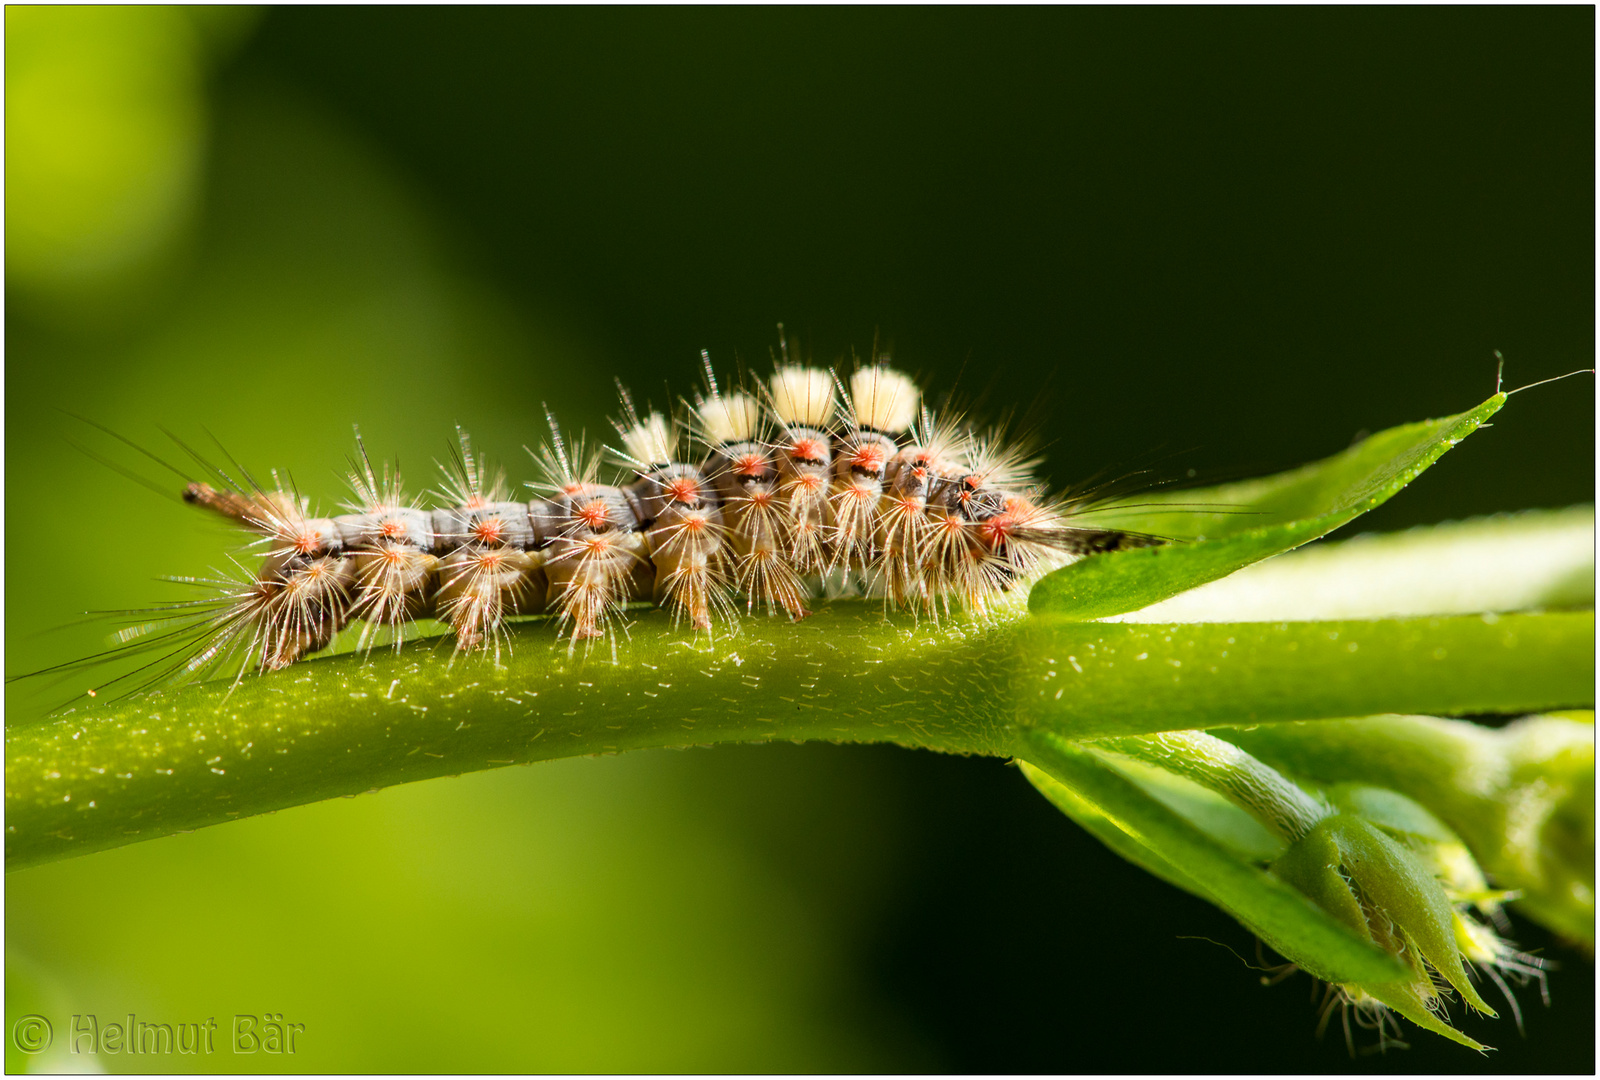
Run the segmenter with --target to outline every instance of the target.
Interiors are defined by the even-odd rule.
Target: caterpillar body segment
[[[506,545],[468,544],[441,558],[437,571],[439,586],[436,595],[437,617],[451,625],[459,651],[482,647],[491,636],[495,637],[495,649],[506,617],[541,613],[546,608],[549,585],[544,570],[546,554]]]
[[[783,511],[777,447],[772,440],[773,424],[757,393],[739,387],[725,394],[719,386],[707,353],[701,352],[705,390],[685,405],[690,429],[705,451],[703,473],[720,505],[733,594],[743,594],[747,613],[760,606],[770,613],[781,610],[795,620],[806,617],[806,590],[800,573],[793,568],[789,522]]]
[[[616,445],[603,454],[567,440],[555,422],[534,458],[542,474],[530,499],[519,500],[459,430],[430,507],[405,496],[397,469],[375,466],[358,440],[349,475],[352,498],[340,514],[318,517],[299,494],[233,483],[214,468],[215,482],[189,482],[183,498],[256,532],[264,555],[252,578],[217,583],[218,595],[165,618],[187,622],[200,645],[184,662],[193,671],[225,653],[244,652],[244,667],[281,668],[325,647],[348,625],[361,623],[360,646],[370,649],[386,629],[397,648],[409,622],[432,617],[449,626],[458,652],[507,648],[506,620],[523,615],[549,614],[570,645],[608,635],[628,603],[653,601],[700,633],[758,611],[804,619],[814,596],[843,582],[898,607],[937,617],[961,608],[983,617],[1019,582],[1084,555],[1164,542],[1158,538],[1083,526],[1081,501],[1052,500],[1035,477],[1036,457],[1002,430],[976,431],[953,411],[935,414],[912,379],[877,358],[847,376],[790,361],[786,343],[769,376],[722,388],[706,359],[703,387],[673,415],[640,410],[621,387]],[[603,477],[607,458],[621,475]]]
[[[773,445],[778,473],[778,502],[787,557],[796,572],[802,575],[821,573],[827,562],[826,555],[835,522],[830,497],[834,458],[834,441],[829,431],[837,409],[834,380],[828,371],[786,364],[776,370],[766,386],[766,399],[778,432]]]
[[[686,617],[697,630],[710,630],[712,611],[731,612],[731,600],[726,594],[731,559],[718,498],[698,467],[670,463],[653,468],[627,489],[646,525],[643,534],[654,572],[653,600]]]
[[[937,422],[931,412],[924,408],[910,434],[910,444],[898,450],[885,467],[874,542],[878,558],[873,569],[875,581],[893,605],[928,610],[935,593],[930,593],[926,566],[936,520],[929,514],[928,500],[940,478],[962,472],[962,452],[966,442],[957,422]]]
[[[832,519],[830,569],[868,563],[877,535],[878,518],[888,466],[897,454],[918,413],[920,393],[910,378],[878,362],[855,371],[847,387],[839,385],[843,407],[829,493]]]
[[[558,627],[574,641],[604,636],[604,630],[628,601],[642,598],[640,567],[647,563],[644,537],[636,532],[610,527],[598,530],[583,526],[553,538],[545,566],[549,584],[547,605],[556,613]]]

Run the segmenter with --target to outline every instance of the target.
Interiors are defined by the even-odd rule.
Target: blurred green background
[[[1044,400],[1051,473],[1062,483],[1156,455],[1165,476],[1223,477],[1287,467],[1339,450],[1361,431],[1467,408],[1492,392],[1497,348],[1512,386],[1592,364],[1594,352],[1594,9],[188,9],[7,7],[6,455],[8,676],[97,650],[108,627],[73,624],[78,613],[171,598],[159,575],[199,573],[223,560],[231,535],[72,448],[78,442],[173,487],[153,466],[65,414],[83,415],[155,446],[160,424],[200,442],[208,429],[252,469],[283,468],[326,505],[336,499],[352,424],[422,486],[458,422],[523,481],[546,401],[569,425],[601,428],[615,374],[655,399],[690,388],[698,350],[761,367],[780,319],[825,363],[883,339],[903,366],[1003,405]],[[1109,856],[1000,763],[865,747],[783,746],[568,761],[412,785],[21,872],[7,877],[7,1011],[184,1021],[270,1011],[307,1025],[294,1057],[98,1058],[107,1070],[260,1070],[1593,1071],[1594,1003],[1590,961],[1519,921],[1515,937],[1561,961],[1549,1010],[1525,993],[1527,1038],[1505,1021],[1468,1028],[1502,1050],[1487,1059],[1419,1035],[1411,1052],[1351,1062],[1337,1033],[1319,1044],[1308,978],[1267,989],[1223,944],[1253,959],[1252,939],[1223,915]],[[1576,381],[1527,394],[1361,529],[1593,498],[1593,385]],[[8,688],[8,724],[39,717],[58,693]],[[85,1064],[43,1054],[35,1068]]]

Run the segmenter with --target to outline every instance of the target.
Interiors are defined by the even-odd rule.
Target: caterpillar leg
[[[367,623],[360,643],[368,649],[378,628],[387,627],[393,632],[392,646],[398,651],[402,640],[401,630],[406,622],[432,615],[438,558],[404,543],[382,542],[348,556],[355,572],[355,598],[351,616]]]
[[[782,530],[781,520],[771,493],[759,493],[734,502],[729,509],[734,522],[730,532],[730,543],[736,558],[736,588],[746,596],[748,611],[760,604],[770,610],[780,606],[795,622],[811,614],[804,606],[805,591],[800,575],[786,556],[781,542]]]
[[[780,534],[789,559],[796,573],[800,575],[823,572],[828,562],[828,543],[831,533],[832,515],[824,479],[802,474],[780,488],[783,512]]]
[[[764,546],[754,549],[740,559],[736,573],[738,590],[746,595],[748,608],[752,610],[758,605],[765,606],[769,611],[778,606],[795,622],[810,616],[810,611],[804,606],[805,592],[802,580],[775,546]]]
[[[309,557],[269,557],[252,583],[223,620],[212,646],[202,652],[203,662],[208,662],[233,640],[244,639],[248,663],[265,670],[277,670],[325,647],[350,618],[354,569],[347,559],[331,556]]]
[[[504,619],[509,616],[542,612],[549,587],[543,571],[543,555],[506,546],[460,548],[441,560],[438,573],[440,587],[435,599],[438,613],[453,629],[458,652],[481,648],[493,637],[497,650]]]
[[[547,606],[556,610],[558,629],[568,633],[573,644],[580,640],[604,636],[604,628],[627,600],[635,598],[636,570],[641,562],[645,563],[643,537],[639,533],[614,531],[582,532],[576,535],[559,537],[551,544],[545,567],[548,583]]]
[[[729,621],[733,617],[727,547],[723,537],[720,512],[707,503],[694,508],[670,505],[648,532],[655,569],[654,601],[671,608],[675,617],[686,617],[696,630],[711,630],[713,613]]]
[[[881,483],[874,479],[856,478],[835,486],[829,500],[832,511],[833,524],[828,536],[831,549],[827,570],[861,568],[868,565],[877,528],[877,512],[882,490]]]
[[[885,496],[879,510],[877,540],[878,555],[872,569],[873,576],[884,590],[888,602],[898,607],[921,608],[930,600],[929,579],[924,563],[933,526],[925,514],[925,501],[919,498]]]
[[[980,618],[987,613],[992,602],[1011,580],[1004,567],[982,543],[976,525],[958,516],[952,515],[935,520],[918,561],[926,578],[931,608],[934,598],[947,614],[956,603]]]

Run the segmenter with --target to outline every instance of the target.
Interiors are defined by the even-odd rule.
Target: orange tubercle
[[[1004,513],[985,520],[980,526],[980,534],[985,543],[992,547],[997,546],[1009,539],[1020,523],[1014,515],[1009,513]]]
[[[883,467],[886,459],[885,447],[875,442],[863,444],[857,448],[851,458],[851,465],[871,471],[875,471]]]
[[[801,438],[793,441],[788,451],[791,456],[799,460],[808,461],[819,461],[823,459],[824,453],[824,444],[818,440],[807,438]]]
[[[610,509],[603,499],[594,499],[579,507],[574,509],[574,516],[589,528],[597,530],[603,528],[609,521]]]

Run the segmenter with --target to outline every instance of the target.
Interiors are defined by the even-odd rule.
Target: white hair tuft
[[[822,428],[831,421],[835,410],[834,384],[830,374],[822,369],[791,365],[778,367],[771,378],[770,385],[772,408],[779,420],[786,424]]]
[[[755,438],[759,426],[760,407],[756,399],[747,394],[735,392],[724,396],[720,395],[698,404],[697,411],[708,439],[715,444],[725,444],[749,441]]]
[[[647,465],[667,464],[674,460],[674,440],[671,436],[666,418],[661,413],[651,413],[635,426],[620,433],[626,452],[638,462]]]
[[[856,371],[851,378],[850,387],[855,421],[858,425],[894,435],[906,433],[916,421],[920,393],[913,381],[906,375],[882,365],[874,365]]]

